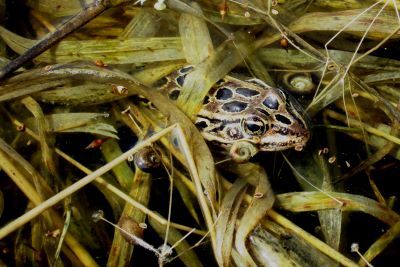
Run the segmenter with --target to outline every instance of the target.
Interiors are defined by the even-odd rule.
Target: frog
[[[209,91],[204,100],[201,108],[196,116],[194,123],[197,127],[206,141],[211,142],[216,145],[228,149],[235,143],[245,141],[250,143],[259,151],[280,151],[293,148],[297,150],[302,150],[310,138],[310,123],[298,101],[283,88],[275,88],[256,78],[246,79],[240,79],[227,75],[216,83]],[[195,67],[190,65],[181,68],[167,76],[165,84],[161,86],[160,90],[164,91],[173,102],[177,100],[183,87],[186,77]]]

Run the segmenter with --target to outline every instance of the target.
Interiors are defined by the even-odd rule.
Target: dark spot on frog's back
[[[222,109],[227,112],[239,112],[243,111],[247,108],[248,104],[243,102],[237,101],[231,101],[233,102],[229,102],[222,105]]]
[[[157,81],[154,85],[156,87],[160,87],[168,83],[169,82],[171,81],[167,78],[166,77],[162,77],[161,79]]]
[[[268,96],[268,98],[267,96],[263,102],[263,106],[264,105],[269,108],[272,109],[277,110],[279,105],[277,98],[272,96]]]
[[[179,90],[174,90],[170,92],[169,95],[170,99],[173,100],[177,100],[178,96],[179,98],[180,92]]]
[[[276,120],[284,124],[290,125],[291,124],[291,120],[285,116],[280,114],[276,114],[275,116]]]
[[[256,108],[256,110],[264,115],[268,118],[270,115],[266,109],[260,108]]]
[[[233,95],[233,93],[230,89],[226,88],[222,87],[224,88],[220,88],[217,92],[215,96],[217,98],[215,99],[222,100],[226,100],[230,99]]]
[[[187,73],[191,71],[194,67],[192,66],[186,66],[188,67],[184,67],[180,69],[180,72],[183,73]]]
[[[209,103],[210,101],[210,97],[208,95],[204,98],[203,103],[203,105],[205,105]]]
[[[236,93],[241,95],[245,97],[251,97],[261,94],[256,90],[255,90],[247,88],[237,88],[236,91]]]
[[[180,75],[182,76],[178,76],[176,79],[176,83],[180,86],[182,87],[184,83],[186,76],[187,75]]]
[[[200,129],[204,129],[208,127],[208,125],[206,121],[199,121],[195,123],[196,127]]]
[[[221,79],[219,80],[215,83],[216,88],[217,87],[218,87],[227,82],[226,81],[225,79]]]

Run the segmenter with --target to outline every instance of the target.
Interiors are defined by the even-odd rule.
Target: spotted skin
[[[197,116],[195,123],[205,139],[228,149],[233,143],[244,140],[252,143],[261,151],[278,151],[293,148],[303,148],[310,137],[309,127],[302,114],[303,112],[299,104],[289,95],[281,89],[272,88],[259,79],[241,80],[228,76],[226,76],[215,84],[209,91]],[[173,73],[167,77],[167,83],[162,87],[168,94],[172,100],[177,100],[187,74],[193,70],[193,66],[187,66]]]

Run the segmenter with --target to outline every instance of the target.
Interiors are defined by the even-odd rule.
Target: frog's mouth
[[[264,136],[259,144],[259,147],[260,151],[279,151],[294,148],[299,151],[300,151],[304,148],[306,144],[309,139],[310,135],[308,131],[305,132],[300,134],[290,135],[283,135],[278,133],[271,135]]]
[[[306,119],[304,119],[304,113],[298,103],[294,100],[286,104],[287,114],[276,112],[274,115],[275,120],[271,122],[270,127],[267,132],[264,133],[259,143],[259,151],[279,151],[294,148],[299,151],[303,149],[310,138],[311,134],[310,130],[310,122]],[[293,103],[296,103],[294,107]],[[282,120],[286,118],[286,121]]]

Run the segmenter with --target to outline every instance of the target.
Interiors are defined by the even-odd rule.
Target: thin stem
[[[163,217],[156,213],[148,209],[147,207],[136,201],[131,197],[116,187],[110,184],[105,180],[101,177],[97,177],[94,181],[95,182],[102,185],[106,189],[110,191],[128,203],[163,225],[167,225],[169,223],[171,227],[180,230],[188,232],[192,232],[193,228],[188,227],[184,225],[179,224],[172,222],[170,222]],[[78,162],[58,148],[55,148],[55,152],[65,160],[75,167],[88,175],[92,173],[92,171]],[[31,136],[37,140],[40,138],[33,131],[26,127],[26,132]],[[195,229],[193,233],[204,236],[206,232],[201,230]],[[23,124],[15,119],[11,117],[10,118],[15,125],[20,126]],[[192,192],[195,194],[194,190],[190,184],[185,184],[190,188],[192,188]]]
[[[347,121],[346,116],[340,114],[331,110],[328,110],[327,113],[330,117],[343,122],[355,126],[353,127],[358,127],[363,128],[368,132],[379,137],[381,137],[398,145],[400,145],[400,138],[399,138],[388,133],[382,131],[369,125],[354,119],[349,118]]]
[[[124,161],[133,154],[152,143],[171,131],[176,128],[177,124],[175,124],[157,133],[150,137],[146,140],[136,145],[113,160],[80,180],[67,188],[61,191],[55,195],[51,197],[38,206],[27,212],[1,229],[0,230],[0,240],[5,237],[9,234],[25,224],[42,213],[49,208],[53,206],[66,197],[74,193],[86,185],[90,183],[100,176],[107,172],[113,168],[117,165]]]
[[[53,46],[65,37],[74,31],[87,23],[107,9],[106,1],[94,1],[93,5],[90,6],[82,11],[77,15],[73,17],[54,32],[49,33],[42,39],[36,44],[19,56],[14,60],[8,63],[7,65],[0,69],[0,80],[19,68],[24,64],[38,56]]]
[[[353,66],[354,64],[362,59],[373,52],[377,50],[384,44],[393,36],[398,33],[400,29],[400,25],[397,27],[387,36],[375,46],[370,49],[366,52],[364,53],[360,56],[353,60],[355,61],[352,62]]]
[[[353,62],[356,56],[358,51],[371,28],[374,23],[379,16],[383,11],[388,4],[390,2],[386,2],[382,7],[377,13],[368,26],[359,43],[356,48],[350,61],[346,68],[344,75],[343,73],[343,78],[346,76],[350,69],[350,68],[353,64]]]
[[[336,198],[328,192],[325,191],[316,186],[309,181],[300,173],[298,171],[291,163],[283,153],[282,154],[282,155],[286,162],[292,170],[296,175],[298,177],[304,181],[311,186],[311,187],[334,200],[335,201],[339,204],[338,208],[339,208],[344,205],[344,203],[338,199]]]

